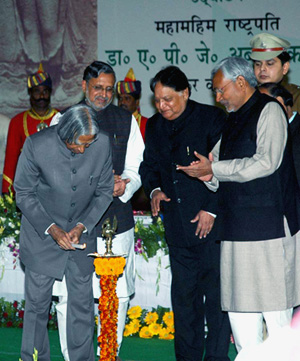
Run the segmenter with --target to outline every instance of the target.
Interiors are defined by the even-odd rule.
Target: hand
[[[130,181],[130,179],[129,178],[123,179],[118,175],[114,175],[114,185],[113,196],[115,197],[119,197],[123,195],[125,191],[126,187],[126,186]]]
[[[200,240],[202,237],[206,238],[206,237],[210,232],[213,227],[215,219],[212,215],[205,211],[201,210],[202,211],[198,212],[194,219],[191,220],[191,223],[195,223],[198,222],[195,234],[197,236],[199,235]]]
[[[154,216],[158,216],[160,209],[160,202],[163,201],[169,202],[171,199],[167,197],[165,193],[159,190],[155,190],[152,195],[151,203],[151,207],[152,215]]]
[[[75,248],[71,246],[72,240],[69,234],[59,227],[57,225],[53,224],[48,230],[48,232],[51,236],[56,242],[59,246],[61,248],[65,250],[75,250]]]
[[[199,177],[200,180],[204,182],[208,182],[211,181],[212,177],[213,179],[213,174],[209,174],[209,175],[201,177]],[[209,153],[209,161],[212,163],[214,161],[213,154],[211,153]]]
[[[194,151],[195,156],[200,160],[192,162],[189,166],[185,166],[177,165],[177,170],[181,170],[183,171],[190,176],[193,177],[197,178],[201,180],[209,181],[212,179],[213,175],[211,164],[213,157],[211,153],[209,154],[210,159],[207,158]]]
[[[72,243],[77,244],[79,243],[80,239],[82,234],[85,229],[84,225],[82,224],[78,224],[72,229],[68,232],[69,235],[71,239]]]

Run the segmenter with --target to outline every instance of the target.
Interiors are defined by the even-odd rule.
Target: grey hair
[[[253,69],[252,64],[251,64],[243,58],[239,57],[227,57],[219,62],[213,69],[211,73],[212,80],[216,73],[220,70],[222,71],[224,77],[235,82],[238,76],[243,76],[250,86],[255,87],[257,86],[257,81]]]
[[[82,104],[78,104],[71,107],[62,115],[58,124],[58,134],[62,141],[66,142],[69,144],[80,144],[78,138],[83,135],[97,135],[99,132],[99,127],[97,121],[97,113],[90,107],[86,105]]]

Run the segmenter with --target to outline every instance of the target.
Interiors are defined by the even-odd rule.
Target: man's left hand
[[[125,191],[126,187],[126,186],[130,181],[130,179],[129,178],[123,179],[120,177],[122,176],[114,175],[114,182],[115,180],[114,187],[113,196],[115,197],[119,197],[123,195]]]
[[[195,234],[197,237],[199,234],[199,238],[205,237],[209,234],[213,227],[215,219],[212,215],[205,211],[201,210],[202,211],[198,212],[194,219],[191,220],[191,223],[195,223],[198,222]]]
[[[71,237],[72,243],[77,244],[79,243],[80,239],[82,234],[85,229],[86,228],[82,225],[84,224],[78,224],[72,229],[68,232],[69,236]]]

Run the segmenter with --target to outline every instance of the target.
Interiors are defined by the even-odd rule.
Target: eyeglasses
[[[215,95],[219,94],[222,95],[224,94],[224,90],[229,84],[233,82],[233,80],[230,81],[221,88],[216,88],[212,89],[212,90]]]
[[[107,87],[105,88],[100,85],[94,85],[96,86],[91,85],[91,86],[94,90],[95,92],[100,93],[100,92],[102,93],[104,92],[108,94],[113,94],[114,92],[114,88],[112,87]]]

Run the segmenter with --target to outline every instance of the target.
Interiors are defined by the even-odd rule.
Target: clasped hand
[[[49,228],[48,232],[51,236],[57,243],[59,247],[65,250],[75,250],[75,248],[71,245],[72,243],[77,244],[79,243],[80,239],[81,236],[85,228],[81,223],[77,225],[72,229],[68,232],[65,231],[56,225],[54,224]]]
[[[113,196],[115,197],[119,197],[123,195],[125,191],[126,187],[126,186],[130,181],[130,179],[129,178],[123,179],[118,175],[114,175],[114,185]]]

